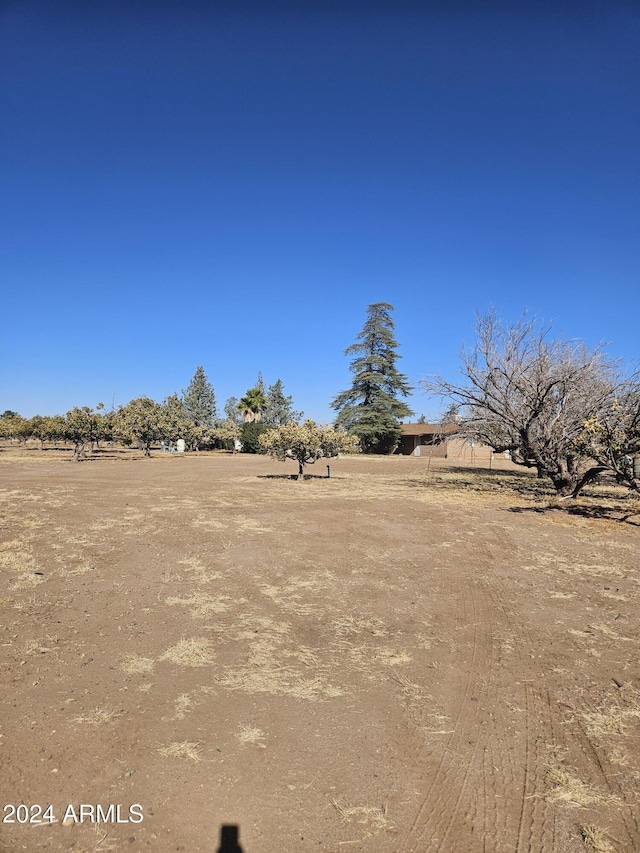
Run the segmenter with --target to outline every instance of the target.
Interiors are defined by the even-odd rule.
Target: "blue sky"
[[[228,396],[242,396],[261,370],[268,384],[280,377],[298,409],[323,422],[334,417],[328,403],[351,382],[344,351],[363,325],[367,305],[380,300],[392,303],[402,369],[415,384],[428,373],[457,374],[459,346],[473,339],[474,314],[493,306],[509,321],[526,309],[551,323],[557,336],[609,343],[609,353],[629,365],[638,362],[640,236],[640,8],[635,2],[500,2],[311,1],[238,2],[27,2],[0,5],[0,275],[4,321],[0,338],[0,410],[11,408],[26,416],[64,412],[73,405],[122,404],[143,393],[159,400],[186,387],[198,364],[204,365],[221,407]],[[436,415],[440,404],[417,391],[409,402],[418,414]]]

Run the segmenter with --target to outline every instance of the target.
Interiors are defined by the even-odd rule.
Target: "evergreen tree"
[[[239,409],[239,401],[237,397],[231,396],[226,402],[224,406],[224,410],[227,420],[233,422],[234,424],[238,424],[242,423],[243,419]]]
[[[367,319],[362,330],[357,337],[357,342],[345,349],[345,355],[356,354],[349,368],[354,375],[351,388],[342,392],[332,401],[331,406],[337,411],[336,426],[341,427],[358,436],[364,453],[387,453],[392,451],[400,438],[399,419],[413,414],[407,404],[397,397],[408,396],[412,389],[406,376],[397,371],[396,362],[400,357],[396,351],[398,346],[393,334],[394,324],[390,316],[393,306],[384,302],[368,305]]]
[[[216,403],[214,389],[209,382],[202,366],[198,366],[188,388],[182,392],[182,404],[185,417],[197,426],[206,427],[214,427],[216,420]]]
[[[293,411],[292,406],[292,396],[285,396],[282,381],[278,378],[275,383],[268,388],[267,395],[267,404],[263,419],[264,423],[274,427],[287,425],[287,424],[299,422],[302,417],[302,412]]]

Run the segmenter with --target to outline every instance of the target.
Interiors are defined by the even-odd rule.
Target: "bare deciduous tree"
[[[516,463],[536,467],[540,476],[549,476],[559,494],[574,494],[597,470],[585,451],[584,426],[610,406],[619,385],[615,365],[605,357],[601,349],[588,349],[584,344],[550,339],[548,330],[525,316],[512,326],[505,326],[494,312],[477,318],[477,340],[472,348],[462,350],[462,372],[468,382],[456,385],[437,375],[423,382],[426,392],[445,397],[461,407],[461,426],[464,434],[489,445],[499,452],[508,450]]]

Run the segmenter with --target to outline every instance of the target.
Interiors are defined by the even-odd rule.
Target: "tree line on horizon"
[[[74,459],[78,460],[89,448],[99,448],[101,443],[116,442],[126,445],[137,444],[148,457],[154,444],[164,443],[171,449],[180,437],[189,450],[216,448],[232,449],[237,441],[242,441],[248,452],[258,452],[257,439],[263,430],[299,421],[303,413],[293,411],[292,397],[285,395],[282,380],[278,379],[267,389],[260,373],[255,385],[241,398],[231,397],[224,405],[224,418],[218,415],[214,388],[207,377],[203,366],[198,366],[188,386],[181,394],[175,393],[158,402],[145,395],[133,399],[126,404],[107,412],[101,402],[95,408],[75,406],[64,415],[45,416],[37,415],[27,420],[9,409],[0,416],[0,436],[19,440],[38,439],[43,447],[45,442],[69,442],[74,444]]]
[[[516,464],[536,468],[539,476],[550,479],[559,495],[575,495],[599,474],[609,470],[621,482],[640,494],[640,372],[627,374],[598,347],[590,350],[584,344],[551,339],[550,331],[525,315],[512,325],[504,324],[493,310],[477,319],[475,344],[461,353],[463,382],[456,383],[437,375],[421,382],[424,392],[450,402],[443,421],[456,421],[461,436],[487,444],[497,452],[507,452]],[[328,432],[294,411],[292,397],[286,396],[280,378],[267,389],[261,375],[241,399],[232,397],[224,404],[224,417],[218,416],[214,389],[200,365],[182,395],[172,394],[160,404],[143,395],[108,413],[100,403],[96,408],[75,407],[63,416],[36,416],[28,420],[9,410],[0,416],[1,437],[74,442],[74,459],[101,441],[137,442],[148,456],[153,443],[183,439],[189,449],[235,446],[238,441],[245,452],[269,452],[277,458],[293,458],[309,462],[345,449],[388,454],[398,448],[401,420],[414,414],[404,400],[414,388],[396,366],[399,356],[389,302],[369,304],[365,324],[344,355],[352,355],[350,387],[336,395],[330,405],[336,412],[334,430]]]

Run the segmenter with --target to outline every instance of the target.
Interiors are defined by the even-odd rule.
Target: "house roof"
[[[401,434],[407,436],[434,435],[452,435],[460,430],[459,425],[454,423],[441,424],[437,423],[410,423],[410,424],[400,424]]]

